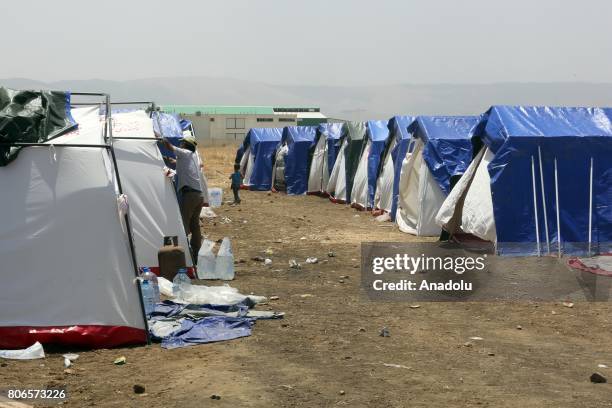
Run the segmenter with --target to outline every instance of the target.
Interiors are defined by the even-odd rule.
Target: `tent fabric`
[[[149,267],[154,273],[159,273],[158,251],[163,245],[164,236],[178,236],[179,245],[186,249],[187,267],[193,269],[193,263],[188,250],[189,246],[183,225],[176,194],[172,181],[163,174],[164,163],[156,141],[150,139],[154,137],[152,120],[144,110],[126,113],[112,115],[115,154],[117,159],[124,193],[127,194],[130,206],[130,214],[137,260],[139,267]],[[141,138],[144,140],[130,139],[121,139],[121,137]]]
[[[284,172],[287,194],[294,195],[306,194],[308,182],[309,152],[316,135],[316,127],[312,126],[292,126],[283,128],[282,140],[282,144],[287,146],[287,152],[284,158],[285,161]]]
[[[346,142],[346,147],[344,151],[345,157],[344,169],[345,171],[345,190],[346,192],[345,197],[337,197],[347,203],[351,203],[351,194],[355,176],[360,160],[366,135],[366,124],[363,122],[347,122],[343,124],[342,136]]]
[[[243,181],[243,188],[247,188],[253,190],[266,191],[271,189],[272,182],[273,159],[277,147],[281,140],[282,136],[282,129],[278,128],[251,128],[247,134],[243,143],[244,149],[244,154],[241,167],[244,176]]]
[[[348,139],[343,138],[338,152],[338,156],[336,160],[326,187],[326,192],[332,202],[341,203],[346,203],[346,172],[345,168],[346,158],[346,151],[348,144]]]
[[[480,117],[446,116],[426,117],[420,116],[407,128],[414,141],[412,152],[409,148],[402,166],[399,185],[398,208],[396,212],[396,221],[401,231],[420,236],[438,236],[441,231],[436,219],[437,214],[450,190],[450,178],[459,175],[466,171],[472,158],[472,138],[480,123]]]
[[[11,193],[0,195],[3,221],[0,225],[0,254],[3,283],[0,287],[0,347],[11,348],[27,347],[34,341],[60,343],[66,345],[85,347],[111,347],[129,344],[140,344],[146,341],[145,323],[128,242],[118,211],[116,186],[112,164],[106,149],[95,147],[60,147],[65,143],[103,144],[99,108],[76,108],[71,113],[79,125],[78,129],[53,140],[53,146],[24,148],[17,159],[8,166],[0,167],[0,189]]]
[[[395,214],[397,207],[397,201],[400,171],[403,159],[406,155],[411,136],[408,132],[408,126],[413,122],[414,118],[410,116],[394,116],[388,121],[389,137],[382,155],[377,181],[374,203],[374,208],[390,214],[391,221],[395,221]]]
[[[391,153],[394,168],[393,181],[391,215],[391,221],[395,221],[399,191],[399,183],[402,163],[408,152],[411,136],[408,131],[408,128],[415,119],[415,117],[407,116],[395,116],[389,121],[390,133],[390,137],[397,142],[395,142],[395,147],[391,148]]]
[[[0,87],[0,143],[41,143],[54,138],[68,131],[76,129],[76,123],[70,114],[70,93],[55,91],[38,91],[16,90]],[[22,148],[18,146],[4,146],[0,145],[0,166],[5,166],[16,158]]]
[[[593,178],[592,230],[593,251],[603,253],[612,250],[612,140],[612,123],[609,109],[578,107],[546,107],[494,106],[485,114],[484,125],[478,135],[490,152],[491,160],[486,166],[491,193],[491,197],[482,197],[481,201],[491,201],[498,252],[503,255],[521,255],[536,254],[538,237],[541,244],[541,251],[548,252],[546,230],[552,252],[558,252],[560,242],[562,252],[577,255],[585,253],[588,248],[591,159]],[[555,183],[555,161],[557,166],[557,183]],[[558,209],[560,229],[556,226]],[[558,186],[558,202],[555,194]]]
[[[368,121],[366,125],[366,130],[365,141],[359,164],[355,176],[351,198],[352,204],[358,208],[371,209],[374,207],[374,199],[376,188],[376,183],[382,154],[385,148],[389,135],[388,121]]]
[[[335,162],[339,147],[339,140],[341,135],[342,123],[324,123],[317,126],[316,133],[311,149],[311,162],[309,172],[307,193],[311,194],[326,194],[327,187]]]
[[[180,125],[182,130],[184,131],[189,130],[191,130],[192,126],[192,121],[185,119],[180,119],[179,122]]]
[[[409,129],[414,138],[422,139],[424,143],[423,155],[426,163],[431,173],[445,194],[450,193],[450,180],[452,176],[463,174],[472,160],[472,144],[471,139],[480,123],[480,118],[475,116],[419,116]]]

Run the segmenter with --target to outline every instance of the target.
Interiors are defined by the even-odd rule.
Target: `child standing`
[[[241,200],[239,196],[240,184],[241,186],[242,179],[240,171],[240,165],[235,163],[234,168],[234,173],[231,174],[229,178],[231,179],[231,188],[233,192],[234,196],[234,203],[232,204],[240,204]]]

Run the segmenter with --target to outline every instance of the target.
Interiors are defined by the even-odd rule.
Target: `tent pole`
[[[593,204],[593,166],[594,162],[593,161],[593,157],[591,157],[590,162],[590,168],[589,203],[589,224],[588,229],[589,227],[588,234],[588,256],[591,256],[592,244],[592,226]]]
[[[111,112],[110,105],[110,95],[107,94],[105,103],[106,107],[105,118],[106,124],[104,132],[105,138],[108,137],[107,143],[110,145],[109,151],[112,159],[115,175],[117,182],[117,188],[120,195],[123,193],[119,171],[113,145]],[[129,210],[124,216],[124,220],[126,227],[130,251],[131,258],[136,279],[139,277],[138,265],[135,253],[135,248],[130,221],[129,216]],[[147,344],[151,345],[151,340],[149,330],[141,287],[137,279],[137,290],[146,332]]]
[[[558,174],[557,159],[555,156],[554,163],[554,168],[555,186],[556,208],[557,233],[558,247],[558,257],[561,258],[561,243],[562,243],[560,227],[560,211],[559,204],[558,181]]]
[[[538,256],[541,256],[541,250],[539,232],[539,221],[538,216],[537,197],[536,188],[535,169],[534,158],[532,154],[531,159],[532,185],[533,189],[533,198],[534,206],[535,224],[537,247]]]
[[[542,198],[543,211],[545,227],[546,242],[547,248],[547,254],[550,255],[550,243],[548,226],[547,215],[547,210],[545,192],[543,173],[543,168],[541,150],[540,146],[538,146],[539,167]]]

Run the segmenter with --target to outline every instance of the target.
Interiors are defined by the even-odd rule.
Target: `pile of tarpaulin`
[[[240,295],[237,290],[226,285],[222,286],[210,286],[190,285],[183,298],[163,301],[157,305],[149,320],[149,329],[152,340],[161,342],[162,348],[170,349],[184,347],[191,345],[230,340],[251,335],[253,325],[257,319],[275,319],[282,318],[284,314],[271,311],[257,311],[252,309],[256,304],[264,301],[265,297]],[[159,278],[160,291],[162,295],[173,298],[171,288],[171,283],[163,278]]]

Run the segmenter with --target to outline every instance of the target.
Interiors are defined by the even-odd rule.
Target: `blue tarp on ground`
[[[388,121],[379,120],[367,121],[367,127],[366,136],[371,142],[370,150],[367,160],[368,194],[368,202],[366,207],[370,208],[374,208],[374,199],[376,188],[376,184],[381,157],[384,150],[390,134],[388,126]]]
[[[423,149],[423,157],[431,173],[443,192],[447,195],[450,191],[450,177],[463,174],[471,162],[473,155],[472,143],[471,139],[479,126],[481,117],[477,116],[419,116],[408,128],[413,137],[421,139],[425,145]]]
[[[273,157],[282,137],[282,128],[251,128],[247,134],[244,141],[245,153],[248,147],[254,161],[253,164],[253,171],[251,175],[249,189],[253,190],[266,191],[271,189],[271,184],[273,164]]]
[[[390,135],[387,143],[393,143],[394,140],[396,143],[391,152],[394,169],[394,175],[392,197],[391,221],[395,221],[399,191],[399,182],[402,164],[403,161],[407,154],[411,136],[407,129],[411,125],[415,118],[410,116],[395,116],[389,120],[388,125]]]
[[[288,149],[284,159],[285,161],[284,174],[287,194],[294,195],[306,194],[308,184],[309,158],[310,149],[315,139],[317,126],[291,126],[283,128],[282,139],[282,144],[286,144]]]
[[[540,239],[544,249],[546,241],[542,187],[546,203],[546,215],[552,251],[557,251],[560,233],[563,252],[577,254],[586,253],[589,230],[590,164],[593,158],[593,179],[592,236],[594,252],[612,252],[612,110],[597,108],[494,106],[485,115],[483,128],[479,135],[485,144],[495,155],[488,167],[499,252],[503,254],[536,254],[536,237],[532,174],[532,156],[534,161],[536,184],[536,198]],[[554,168],[555,158],[557,162],[559,205],[556,200]],[[556,228],[557,206],[560,214],[560,229]],[[544,183],[540,182],[539,171],[541,163]]]
[[[317,138],[322,136],[326,137],[327,143],[327,149],[328,171],[330,176],[335,163],[336,158],[340,147],[340,139],[342,135],[342,123],[323,123],[318,126],[317,131]],[[314,143],[316,144],[316,139]]]

